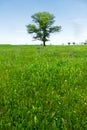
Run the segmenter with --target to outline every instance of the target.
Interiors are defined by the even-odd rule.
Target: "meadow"
[[[13,45],[0,45],[0,130],[87,130],[87,45],[61,46],[49,46],[43,47],[43,46]]]

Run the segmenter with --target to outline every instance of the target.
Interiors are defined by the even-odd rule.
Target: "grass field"
[[[1,45],[0,48],[0,130],[87,130],[87,46],[45,46],[47,47],[39,46],[21,46]]]

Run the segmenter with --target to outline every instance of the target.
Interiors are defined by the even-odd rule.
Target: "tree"
[[[68,46],[69,45],[72,43],[68,42]]]
[[[87,40],[85,40],[84,45],[87,45]]]
[[[74,45],[75,45],[75,42],[71,43]]]
[[[87,45],[86,41],[85,43],[84,41],[84,45]]]
[[[48,12],[40,12],[36,13],[30,17],[34,20],[32,21],[36,24],[30,24],[26,26],[27,28],[28,33],[33,34],[34,34],[33,37],[34,39],[41,40],[42,41],[44,46],[46,45],[45,42],[48,41],[51,33],[57,32],[61,31],[61,26],[51,26],[53,25],[55,21],[54,18],[55,18],[53,14],[51,14]]]

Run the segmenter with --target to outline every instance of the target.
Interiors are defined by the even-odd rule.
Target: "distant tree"
[[[84,45],[87,45],[87,40],[85,40]]]
[[[33,38],[39,40],[41,40],[42,41],[44,46],[46,45],[45,42],[49,40],[50,39],[48,39],[51,33],[57,32],[61,31],[61,26],[52,26],[55,21],[54,18],[55,18],[53,14],[51,14],[48,12],[37,12],[39,13],[35,13],[35,14],[31,16],[33,20],[33,22],[36,24],[30,24],[26,26],[27,28],[28,33],[32,34],[33,33],[34,34]]]
[[[69,45],[72,43],[68,42],[68,46]]]
[[[87,45],[86,41],[85,43],[84,41],[84,45]]]
[[[71,43],[74,45],[75,45],[75,42]]]

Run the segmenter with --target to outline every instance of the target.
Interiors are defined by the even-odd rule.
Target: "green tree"
[[[72,43],[68,42],[68,46],[69,45]]]
[[[71,43],[74,45],[75,45],[75,42]]]
[[[84,41],[84,45],[87,45],[86,41],[85,43]]]
[[[45,42],[48,41],[51,33],[57,32],[61,31],[61,26],[51,26],[54,24],[55,20],[54,21],[55,16],[54,15],[49,13],[50,12],[37,12],[39,13],[35,13],[35,14],[31,16],[33,20],[33,22],[36,24],[30,24],[26,26],[27,28],[28,33],[33,34],[31,33],[35,34],[33,36],[34,39],[41,40],[42,41],[44,46],[46,45]]]

